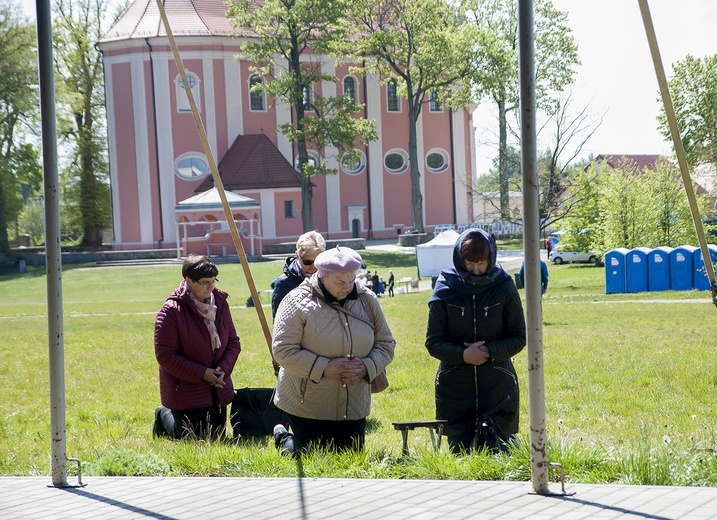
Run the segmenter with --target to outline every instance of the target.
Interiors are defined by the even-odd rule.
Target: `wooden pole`
[[[638,0],[657,78],[676,154],[689,204],[705,267],[707,276],[709,280],[713,298],[713,302],[717,307],[717,285],[715,281],[715,274],[696,201],[683,146],[681,139],[662,61],[647,0]]]
[[[204,151],[210,167],[215,185],[219,194],[232,237],[252,298],[255,303],[255,308],[260,321],[275,372],[277,372],[279,367],[274,358],[271,349],[272,338],[259,296],[252,276],[241,240],[227,200],[222,181],[211,149],[209,145],[207,135],[189,84],[185,69],[170,27],[163,5],[163,0],[156,0],[160,13],[174,57],[175,63],[179,71]]]

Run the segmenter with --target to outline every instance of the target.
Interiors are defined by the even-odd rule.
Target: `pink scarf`
[[[197,309],[202,316],[206,327],[210,335],[212,348],[214,352],[221,347],[221,341],[215,324],[217,307],[216,306],[213,291],[210,295],[208,304],[195,298],[188,287],[185,287]],[[186,286],[186,281],[181,282]]]

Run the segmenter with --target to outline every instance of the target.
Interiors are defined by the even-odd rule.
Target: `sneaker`
[[[273,434],[275,438],[275,440],[278,440],[278,437],[284,434],[288,433],[288,432],[286,428],[283,424],[278,424],[274,426],[273,430]]]

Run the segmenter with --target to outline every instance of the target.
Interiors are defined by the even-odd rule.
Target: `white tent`
[[[453,250],[456,242],[460,234],[453,230],[447,230],[440,233],[432,240],[424,244],[416,245],[416,251],[419,276],[437,276],[442,269],[448,268],[453,265]]]

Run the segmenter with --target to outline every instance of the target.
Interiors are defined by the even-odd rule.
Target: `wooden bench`
[[[431,440],[433,447],[437,452],[440,448],[444,425],[448,422],[445,420],[429,420],[427,421],[418,421],[396,422],[393,423],[394,429],[401,431],[403,443],[402,452],[404,456],[409,456],[408,443],[408,431],[423,427],[428,429],[430,434]]]

